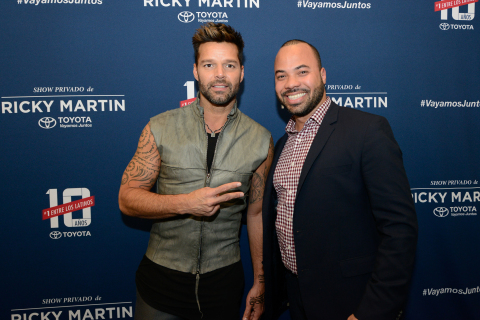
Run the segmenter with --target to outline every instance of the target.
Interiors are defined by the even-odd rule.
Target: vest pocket
[[[160,169],[160,173],[157,182],[158,192],[164,194],[171,194],[188,193],[203,187],[206,179],[206,172],[204,168],[188,168],[169,165],[162,163]]]
[[[241,182],[242,185],[238,188],[233,189],[228,192],[241,191],[246,193],[249,189],[251,182],[252,173],[246,173],[236,172],[218,169],[215,169],[212,173],[212,180],[211,187],[216,187],[227,183],[234,182]]]

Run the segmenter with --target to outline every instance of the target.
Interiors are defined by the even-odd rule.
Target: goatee
[[[209,83],[207,86],[203,85],[202,82],[198,81],[200,93],[213,105],[225,106],[235,99],[237,93],[239,89],[239,84],[232,88],[232,84],[225,81],[217,81]],[[212,87],[217,85],[221,85],[225,86],[230,89],[223,94],[219,94],[211,93],[210,90]]]
[[[298,92],[304,92],[309,96],[312,90],[306,89],[299,89],[289,90],[285,92],[280,96],[277,93],[277,98],[282,105],[286,107],[291,114],[297,117],[303,117],[311,113],[318,105],[321,101],[324,95],[325,90],[325,86],[322,80],[322,83],[314,89],[312,94],[308,100],[298,104],[287,104],[285,99],[287,94]],[[302,107],[302,103],[304,106]]]

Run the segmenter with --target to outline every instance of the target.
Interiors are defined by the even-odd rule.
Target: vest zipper
[[[200,302],[198,296],[198,291],[200,276],[200,263],[201,253],[202,239],[203,219],[201,222],[200,238],[200,242],[198,256],[197,269],[196,274],[195,293],[196,300],[199,311],[201,315],[201,320],[203,317],[203,312],[201,311]]]
[[[202,217],[200,227],[200,237],[198,254],[197,261],[196,279],[195,288],[195,292],[196,300],[199,311],[201,314],[201,320],[203,317],[203,313],[201,310],[200,302],[198,296],[198,291],[200,276],[200,269],[201,251],[203,235],[203,229],[204,221]],[[206,157],[205,166],[207,174],[206,173],[205,187],[209,186],[210,182],[211,175],[218,145],[219,142],[224,130],[230,119],[228,116],[222,131],[219,134],[217,140],[214,151],[214,155],[212,161],[212,165],[209,173],[208,168],[208,161]],[[208,136],[207,139],[207,146],[206,150],[208,155]],[[203,118],[203,128],[205,128],[205,121]],[[205,134],[204,137],[205,139]]]

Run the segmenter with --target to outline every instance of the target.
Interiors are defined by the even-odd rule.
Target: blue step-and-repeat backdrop
[[[480,168],[480,21],[478,0],[415,1],[345,0],[334,2],[294,0],[1,0],[0,5],[0,159],[2,231],[0,237],[2,245],[0,319],[39,320],[132,319],[135,305],[135,271],[147,247],[149,222],[124,216],[119,212],[117,199],[122,173],[135,151],[139,135],[151,116],[179,106],[196,95],[197,89],[192,72],[194,60],[191,37],[200,25],[208,21],[228,23],[242,33],[245,41],[245,78],[239,99],[241,110],[271,131],[275,141],[282,135],[289,116],[277,103],[274,92],[273,62],[281,43],[293,38],[306,40],[319,48],[327,74],[327,93],[338,104],[385,116],[390,122],[401,148],[419,219],[418,252],[406,319],[480,319]],[[251,286],[252,276],[246,231],[242,230],[241,243],[247,288]],[[290,319],[287,312],[281,318]]]

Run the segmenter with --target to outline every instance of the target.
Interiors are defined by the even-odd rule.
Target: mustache
[[[308,94],[311,91],[308,89],[290,89],[292,90],[288,90],[282,93],[282,97],[285,97],[289,94],[300,92],[304,92]]]

